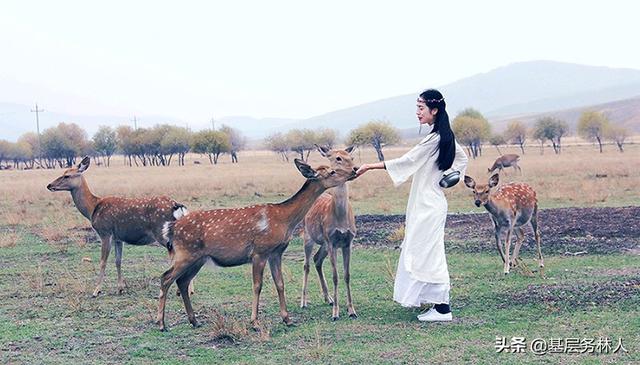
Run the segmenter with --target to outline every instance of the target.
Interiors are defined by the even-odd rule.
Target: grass
[[[355,248],[352,263],[352,290],[358,318],[352,321],[346,314],[344,284],[340,283],[341,320],[332,323],[330,307],[322,303],[316,275],[310,278],[310,307],[299,309],[303,251],[299,238],[293,240],[283,262],[288,308],[296,325],[288,328],[280,322],[276,291],[271,281],[266,279],[260,306],[261,331],[250,329],[251,275],[249,266],[224,269],[204,268],[196,279],[193,306],[203,326],[194,330],[189,326],[180,298],[171,296],[167,308],[168,333],[159,333],[155,324],[159,276],[169,265],[163,248],[125,246],[123,270],[128,286],[125,294],[118,296],[112,252],[101,297],[90,298],[98,272],[100,248],[88,223],[76,210],[67,192],[51,193],[44,188],[61,171],[0,171],[0,358],[1,363],[344,363],[502,363],[596,364],[640,362],[640,260],[631,254],[565,256],[545,254],[546,278],[501,274],[501,265],[495,252],[466,253],[453,249],[447,252],[452,282],[453,324],[424,324],[414,320],[419,310],[403,308],[391,301],[394,275],[399,251],[387,248]],[[188,167],[132,168],[117,165],[109,169],[92,167],[86,172],[89,184],[96,194],[138,195],[167,194],[195,209],[281,201],[293,194],[303,181],[291,164],[281,163],[274,154],[250,150],[240,155],[241,164],[191,165],[198,156],[190,156]],[[623,155],[609,148],[601,155],[591,146],[566,146],[562,156],[529,148],[521,164],[524,175],[505,175],[504,180],[527,181],[537,190],[541,207],[616,206],[640,204],[640,146],[631,144]],[[625,354],[535,354],[496,353],[496,337],[545,338],[597,338],[601,336],[624,340]],[[395,189],[380,171],[370,173],[350,184],[355,214],[403,214],[409,185]],[[470,193],[460,185],[447,192],[451,212],[482,211],[472,206]],[[483,157],[470,162],[468,173],[480,180],[497,153],[487,148]],[[388,159],[400,155],[407,147],[387,149]],[[362,162],[374,161],[373,151],[363,150]],[[531,267],[535,267],[531,250],[522,252]],[[322,162],[316,155],[311,163]]]

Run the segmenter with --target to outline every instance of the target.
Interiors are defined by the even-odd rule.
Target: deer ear
[[[305,178],[309,179],[313,179],[317,177],[317,172],[309,165],[301,160],[296,158],[294,161],[297,168]]]
[[[330,150],[330,149],[324,146],[321,146],[317,144],[314,144],[314,145],[322,156],[325,157],[327,157],[328,153]]]
[[[355,148],[355,146],[353,145],[350,146],[345,149],[346,152],[351,154],[352,152]]]
[[[465,175],[464,180],[465,185],[469,188],[472,189],[474,189],[476,184],[473,178],[470,177]]]
[[[499,174],[494,174],[489,180],[489,187],[491,188],[497,186],[499,181]]]
[[[82,160],[78,166],[78,172],[81,173],[82,173],[89,167],[90,163],[90,158],[89,156],[85,156]]]

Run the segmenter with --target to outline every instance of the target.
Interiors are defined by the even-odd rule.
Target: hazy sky
[[[379,1],[112,1],[23,1],[2,1],[0,19],[0,101],[31,105],[36,101],[50,110],[76,114],[161,115],[174,117],[195,124],[206,123],[210,118],[234,115],[304,118],[367,102],[441,85],[514,62],[545,59],[592,65],[640,69],[640,52],[637,47],[639,7],[635,1]]]

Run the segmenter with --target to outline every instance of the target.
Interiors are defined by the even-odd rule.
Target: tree
[[[358,146],[366,144],[372,145],[376,151],[379,161],[384,161],[384,155],[382,151],[383,147],[397,143],[400,139],[399,132],[389,122],[377,120],[374,120],[363,125],[351,131],[347,140],[347,145],[354,145]]]
[[[116,130],[117,138],[119,147],[122,152],[124,156],[126,166],[127,162],[129,166],[132,166],[132,159],[137,149],[134,138],[134,130],[129,126],[119,126]],[[134,157],[133,161],[137,166],[138,164]]]
[[[506,140],[502,134],[494,134],[489,137],[489,143],[495,147],[498,151],[501,156],[502,154],[502,153],[499,148],[500,145],[502,145],[506,144]]]
[[[230,152],[232,163],[238,163],[237,153],[245,148],[246,144],[246,139],[239,130],[230,127],[225,125],[219,130],[224,133],[228,136],[230,144]]]
[[[506,140],[514,144],[519,145],[523,154],[525,154],[524,145],[526,141],[527,133],[527,128],[522,122],[518,121],[511,121],[508,125],[505,131],[504,136]]]
[[[192,140],[192,148],[193,152],[207,155],[211,164],[217,164],[220,154],[228,152],[230,149],[230,142],[228,136],[224,133],[219,131],[203,130],[195,134]]]
[[[162,138],[160,142],[160,150],[162,155],[167,156],[166,161],[167,166],[170,165],[173,154],[178,154],[178,165],[185,166],[184,158],[190,149],[192,136],[190,132],[185,128],[172,126]]]
[[[555,153],[558,154],[561,152],[561,139],[566,133],[568,129],[567,123],[561,120],[551,117],[542,117],[537,120],[534,126],[533,133],[534,138],[535,138],[541,142],[541,155],[543,151],[544,142],[547,140],[551,141]]]
[[[100,126],[99,130],[95,134],[92,139],[93,141],[93,147],[96,152],[106,159],[106,167],[110,166],[110,158],[115,152],[118,146],[117,134],[115,130],[108,126]]]
[[[307,161],[311,151],[315,149],[316,139],[315,132],[309,129],[292,129],[287,133],[285,137],[290,147],[291,151],[298,153],[303,161]]]
[[[274,134],[267,136],[264,141],[265,146],[270,150],[278,154],[282,157],[282,160],[287,162],[289,161],[287,153],[290,149],[290,147],[286,138],[282,133],[274,133]]]
[[[578,122],[577,131],[580,136],[590,141],[594,140],[598,142],[600,153],[602,153],[602,140],[604,132],[608,126],[609,122],[606,116],[602,113],[595,111],[584,111],[582,114]]]
[[[615,125],[610,125],[605,131],[606,137],[614,142],[618,147],[620,152],[624,152],[623,147],[626,138],[628,137],[629,133],[627,129],[621,126]]]
[[[339,133],[335,130],[327,128],[321,128],[316,131],[315,143],[322,146],[326,146],[327,148],[332,149],[336,142],[338,134]]]
[[[60,123],[58,126],[49,128],[44,131],[41,138],[42,144],[42,152],[48,168],[53,168],[57,164],[61,167],[69,167],[75,164],[75,160],[78,155],[82,155],[86,153],[88,142],[86,132],[77,125],[73,123]]]
[[[473,116],[479,114],[472,109],[467,109],[465,114],[462,113],[457,116],[452,123],[452,128],[458,141],[466,146],[473,158],[475,158],[481,155],[481,146],[482,142],[487,140],[490,136],[491,130],[489,123],[486,119]]]

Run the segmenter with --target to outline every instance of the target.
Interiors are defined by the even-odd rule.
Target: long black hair
[[[446,104],[443,96],[437,89],[427,89],[419,95],[419,101],[425,102],[425,103],[429,109],[437,109],[433,128],[431,133],[438,133],[440,137],[438,148],[437,164],[439,169],[443,171],[448,169],[452,166],[455,155],[455,137],[450,125],[449,117],[446,108]]]

